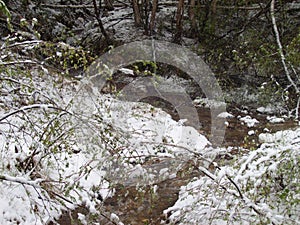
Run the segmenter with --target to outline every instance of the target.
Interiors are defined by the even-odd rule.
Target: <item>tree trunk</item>
[[[142,0],[142,2],[143,12],[142,17],[144,24],[145,35],[149,35],[149,12],[150,6],[149,2],[150,4],[149,0]]]
[[[181,44],[182,32],[182,20],[184,12],[184,0],[179,0],[178,2],[176,16],[176,32],[174,38],[174,42],[179,44],[180,42]]]
[[[138,3],[138,0],[132,0],[132,1],[134,16],[135,25],[137,26],[141,26],[142,24],[141,14],[140,11]]]
[[[217,4],[217,0],[212,0],[211,6],[212,10],[212,14],[215,15],[216,14]]]
[[[217,4],[217,0],[212,0],[210,7],[209,18],[209,33],[212,35],[214,35],[216,30],[216,14]]]
[[[191,24],[191,36],[194,37],[196,36],[197,29],[197,25],[196,21],[195,12],[196,1],[194,0],[190,0],[189,9],[189,17]]]
[[[156,13],[158,5],[158,0],[153,0],[152,10],[151,14],[150,29],[149,27],[150,31],[150,35],[152,35],[154,30],[155,24]]]

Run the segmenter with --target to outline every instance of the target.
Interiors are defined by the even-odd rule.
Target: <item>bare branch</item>
[[[88,5],[63,5],[47,4],[41,4],[40,6],[45,8],[58,9],[93,9],[94,7],[95,6],[90,4]],[[122,6],[131,7],[127,3],[119,1],[115,1],[120,3],[118,4],[113,4],[114,7],[124,7]],[[101,8],[108,8],[108,7],[104,5],[105,6],[101,6]]]
[[[94,8],[95,16],[102,34],[104,35],[107,45],[111,45],[112,43],[112,42],[108,34],[105,29],[100,16],[99,10],[97,5],[96,0],[93,0],[93,4]]]
[[[275,13],[274,11],[275,7],[275,0],[272,0],[271,2],[270,9],[271,17],[274,31],[277,43],[278,48],[278,52],[279,52],[282,64],[284,68],[285,73],[289,81],[294,88],[297,94],[299,93],[299,90],[297,86],[291,77],[288,69],[286,64],[286,60],[285,56],[283,52],[283,48],[281,43],[280,38],[279,32],[276,24]]]
[[[44,7],[55,9],[74,9],[89,8],[94,8],[94,6],[92,5],[63,5],[47,4],[42,4],[39,6]]]
[[[228,6],[216,5],[215,7],[216,11],[218,9],[224,9],[245,10],[250,10],[248,11],[255,10],[261,10],[261,6]],[[176,6],[177,4],[177,2],[163,2],[165,3],[160,3],[160,5],[167,6]],[[208,6],[204,5],[197,5],[197,7],[201,8],[205,8]],[[188,7],[192,6],[193,5],[188,5]]]
[[[226,176],[229,180],[235,187],[238,191],[239,195],[240,195],[241,199],[245,199],[244,198],[240,189],[236,183],[232,180],[230,176],[226,174]]]

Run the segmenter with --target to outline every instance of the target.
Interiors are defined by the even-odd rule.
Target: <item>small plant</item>
[[[58,43],[44,42],[36,47],[35,50],[37,54],[45,60],[49,65],[53,65],[57,68],[61,68],[68,76],[72,70],[74,70],[81,69],[86,70],[87,68],[94,59],[91,55],[90,52],[86,51],[81,48],[76,48],[63,43]]]
[[[22,18],[20,21],[20,26],[23,27],[27,28],[35,37],[36,39],[40,39],[41,35],[40,34],[36,29],[36,25],[38,24],[38,20],[35,18],[32,19],[30,23],[26,18]]]
[[[138,61],[137,63],[133,64],[133,67],[136,74],[144,76],[156,76],[156,73],[158,69],[158,65],[155,62],[151,61]]]

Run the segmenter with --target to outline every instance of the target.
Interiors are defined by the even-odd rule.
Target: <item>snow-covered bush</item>
[[[299,140],[300,136],[300,128],[299,130],[284,133],[293,135],[285,136],[283,132],[273,135],[282,137],[278,142],[268,143],[264,143],[257,150],[251,151],[237,160],[230,166],[219,167],[214,171],[209,171],[203,168],[199,168],[203,173],[203,177],[196,178],[187,185],[181,188],[179,199],[174,206],[165,211],[166,214],[170,214],[170,219],[173,223],[180,224],[269,224],[299,224],[300,194],[300,170],[299,166],[300,160],[300,144]]]
[[[19,67],[12,67],[1,71],[1,87],[0,128],[1,132],[0,137],[0,198],[2,203],[0,209],[0,224],[13,224],[17,223],[28,224],[45,224],[61,214],[61,210],[84,205],[94,213],[99,202],[97,194],[101,193],[105,198],[109,191],[104,168],[109,162],[105,160],[111,150],[117,147],[120,142],[113,132],[111,126],[103,121],[100,113],[92,115],[88,118],[72,111],[74,97],[75,84],[66,84],[67,80],[59,81],[61,78],[53,74],[46,74],[38,68],[33,68],[31,74],[22,72]]]
[[[209,143],[207,139],[193,128],[184,126],[184,121],[175,122],[168,113],[144,103],[124,102],[103,94],[87,79],[81,83],[57,73],[38,60],[26,59],[40,42],[36,40],[16,43],[2,43],[3,56],[0,61],[0,199],[2,203],[0,207],[0,224],[45,224],[61,216],[63,210],[71,211],[82,206],[89,211],[88,215],[79,214],[78,219],[90,224],[89,218],[98,218],[102,211],[103,201],[114,192],[114,185],[120,184],[126,187],[149,185],[175,176],[181,165],[184,161],[201,152]],[[158,161],[157,166],[146,162]],[[22,50],[23,55],[18,54]]]
[[[103,98],[95,103],[90,105],[88,109],[94,108],[98,111],[93,114],[86,114],[77,107],[83,107],[79,100],[87,91],[79,88],[78,83],[59,74],[55,73],[52,69],[33,59],[26,59],[30,52],[41,42],[37,40],[14,43],[17,37],[11,37],[1,47],[0,72],[0,190],[0,224],[44,224],[60,216],[63,210],[73,209],[79,206],[83,206],[89,209],[91,214],[99,214],[100,211],[96,209],[112,190],[107,181],[107,168],[112,162],[107,159],[112,157],[112,152],[126,145],[122,138],[119,130],[115,130],[108,120],[109,114],[107,108],[109,104],[109,98]],[[23,56],[17,53],[22,50]]]

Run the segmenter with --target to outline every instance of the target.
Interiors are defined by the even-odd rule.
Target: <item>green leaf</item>
[[[9,30],[12,30],[12,27],[10,22],[11,20],[11,14],[6,5],[2,0],[0,0],[0,12],[4,14],[7,18],[7,21]]]

